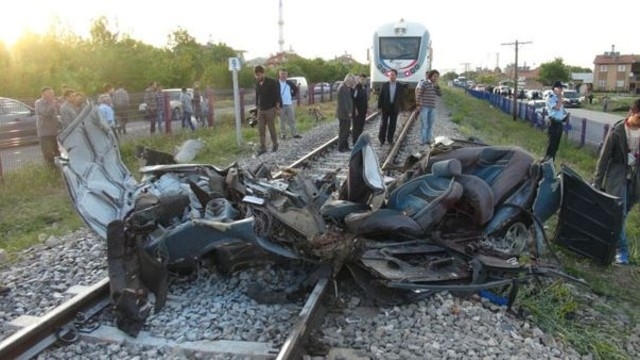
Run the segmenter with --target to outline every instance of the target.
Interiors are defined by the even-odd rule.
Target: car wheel
[[[534,233],[530,226],[523,221],[515,221],[508,226],[500,233],[502,234],[493,240],[493,245],[496,250],[515,256],[526,255],[535,255],[535,242]]]

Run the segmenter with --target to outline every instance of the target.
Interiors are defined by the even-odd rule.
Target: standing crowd
[[[210,111],[213,93],[212,87],[207,87],[203,93],[196,81],[192,90],[185,87],[181,87],[178,99],[171,99],[169,94],[164,91],[164,87],[158,81],[150,81],[147,86],[144,93],[144,114],[145,120],[149,123],[150,134],[156,133],[169,132],[172,118],[176,115],[181,121],[182,130],[188,128],[195,132],[194,118],[198,126],[213,126],[213,112]],[[172,100],[179,100],[179,111],[177,111],[171,103]]]
[[[35,102],[36,128],[42,155],[47,165],[54,166],[55,158],[60,155],[57,143],[57,136],[72,123],[91,100],[82,93],[66,86],[62,86],[62,97],[57,97],[53,88],[45,85],[40,92],[40,98]],[[116,87],[109,83],[104,84],[99,93],[95,98],[95,106],[106,127],[111,129],[116,137],[126,134],[131,112],[139,109],[132,110],[129,92],[125,88],[122,82],[118,82]],[[209,86],[202,93],[197,82],[192,93],[183,87],[179,98],[181,110],[180,114],[183,128],[195,129],[192,117],[201,126],[213,126],[213,114],[210,110],[210,103],[214,92]],[[143,100],[146,108],[142,109],[145,120],[149,122],[150,133],[162,132],[172,115],[169,96],[164,93],[162,85],[152,80],[145,90]]]
[[[46,86],[40,90],[40,98],[35,102],[36,122],[36,130],[45,164],[55,167],[55,158],[60,155],[57,140],[57,136],[69,126],[82,111],[88,102],[87,97],[82,93],[63,85],[63,96],[59,98],[55,96],[55,92],[52,87]],[[116,90],[111,84],[105,84],[102,92],[97,99],[99,113],[106,126],[116,133],[126,133],[126,126],[128,119],[127,111],[129,104],[129,95],[120,82]]]
[[[349,142],[349,132],[352,137],[351,141],[354,145],[363,131],[366,115],[368,110],[369,90],[367,77],[363,74],[358,77],[348,73],[342,84],[338,87],[337,94],[336,117],[339,123],[338,138],[338,149],[341,153],[350,151]],[[381,145],[394,145],[398,115],[405,106],[406,85],[397,81],[397,70],[391,68],[387,74],[389,80],[381,85],[377,101],[377,108],[381,116],[381,120],[378,132],[378,140]],[[432,131],[436,113],[436,97],[442,96],[438,85],[439,71],[431,70],[426,73],[426,77],[417,84],[415,91],[415,100],[420,112],[421,126],[421,145],[431,144],[433,140]]]
[[[280,138],[284,141],[287,137],[287,127],[291,137],[297,139],[301,137],[297,129],[295,117],[295,102],[299,95],[299,89],[296,83],[288,79],[288,71],[282,67],[278,72],[278,80],[267,77],[263,66],[259,65],[254,68],[254,74],[256,82],[255,89],[255,102],[257,113],[257,124],[260,144],[257,154],[259,156],[267,152],[266,139],[267,141],[266,133],[268,129],[273,152],[278,151],[278,137],[275,123],[276,117],[280,117]]]

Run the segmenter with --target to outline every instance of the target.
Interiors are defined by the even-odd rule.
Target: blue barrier
[[[580,147],[589,146],[596,150],[600,148],[609,129],[609,125],[605,124],[601,137],[598,135],[597,126],[601,126],[602,123],[584,118],[579,120],[570,115],[568,121],[564,124],[563,129],[566,138]],[[531,126],[542,131],[547,128],[545,119],[547,115],[546,109],[543,109],[541,114],[535,111],[534,107],[526,104],[524,101],[518,101],[516,114],[517,118],[530,123]],[[481,100],[487,101],[495,107],[501,109],[502,113],[513,114],[514,99],[497,94],[469,89],[465,89],[468,94]],[[574,121],[576,124],[580,120],[580,126],[574,126]]]

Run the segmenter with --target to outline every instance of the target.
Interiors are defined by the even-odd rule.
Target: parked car
[[[182,103],[180,100],[181,88],[171,88],[169,89],[162,89],[163,93],[168,93],[170,103],[171,113],[171,120],[182,120]],[[139,106],[139,111],[143,113],[146,112],[147,104],[142,102]],[[188,88],[187,91],[193,100],[194,93],[192,88]]]
[[[536,111],[540,111],[546,107],[546,101],[544,100],[531,100],[527,102],[528,107],[529,106],[532,106],[535,110]]]
[[[513,89],[512,90],[509,86],[503,85],[501,85],[494,88],[494,94],[498,94],[502,96],[507,97],[511,96]]]
[[[329,94],[331,90],[331,86],[330,84],[325,82],[321,82],[314,85],[314,94]]]
[[[527,106],[531,107],[533,110],[533,114],[535,117],[537,127],[543,128],[546,126],[545,119],[547,114],[546,107],[546,100],[531,100],[527,102]]]
[[[525,91],[527,99],[532,100],[542,99],[542,94],[540,90],[533,89],[529,89]]]
[[[18,100],[8,98],[0,97],[0,148],[16,146],[37,143],[38,141],[36,126],[36,114],[34,108]]]
[[[288,77],[288,80],[293,81],[296,85],[298,88],[299,96],[302,100],[302,98],[307,98],[308,96],[308,83],[306,78],[301,76],[297,76],[299,77]]]
[[[580,95],[577,91],[565,89],[563,92],[563,99],[564,107],[567,108],[576,108],[581,106],[581,102]]]

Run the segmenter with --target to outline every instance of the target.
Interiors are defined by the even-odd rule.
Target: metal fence
[[[570,114],[568,121],[564,125],[564,129],[565,137],[580,147],[588,147],[597,151],[601,147],[610,125],[598,120],[575,116],[571,114],[571,109],[567,109]],[[516,105],[516,117],[531,124],[535,128],[541,131],[546,130],[546,111],[544,108],[542,112],[536,112],[534,107],[527,104],[527,100],[519,100]],[[481,91],[466,89],[467,93],[479,99],[487,101],[497,108],[508,114],[513,114],[514,99],[497,94]]]

